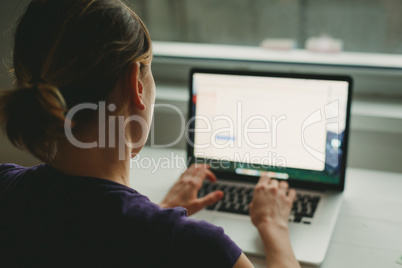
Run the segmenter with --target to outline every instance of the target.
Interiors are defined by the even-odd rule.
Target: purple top
[[[101,267],[232,267],[240,256],[241,250],[220,228],[203,221],[198,221],[188,218],[185,208],[163,209],[133,189],[105,179],[86,177],[69,176],[61,173],[49,166],[44,164],[28,168],[21,167],[13,164],[1,164],[0,170],[0,266],[59,267],[74,267],[78,266]]]

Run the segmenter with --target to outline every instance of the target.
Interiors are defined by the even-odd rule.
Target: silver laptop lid
[[[350,112],[351,78],[338,76],[289,74],[203,70],[198,69],[191,72],[190,127],[188,131],[188,153],[193,162],[207,162],[221,179],[225,179],[256,182],[262,171],[267,171],[277,178],[289,180],[293,187],[317,188],[343,190],[344,182]]]

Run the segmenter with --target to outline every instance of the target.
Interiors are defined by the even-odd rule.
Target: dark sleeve
[[[0,167],[0,197],[4,196],[6,192],[10,189],[15,185],[16,185],[20,177],[20,175],[24,170],[24,168],[20,166],[12,164],[1,164]]]
[[[0,177],[1,179],[1,175],[10,170],[18,168],[18,166],[13,164],[0,164]]]
[[[175,267],[233,267],[243,251],[223,232],[225,231],[221,228],[213,225],[204,221],[198,221],[184,217],[180,220],[173,233],[172,248],[173,252],[172,256],[174,259]]]

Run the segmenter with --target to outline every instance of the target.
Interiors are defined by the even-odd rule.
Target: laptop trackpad
[[[222,227],[227,235],[243,250],[243,252],[254,254],[261,256],[265,256],[263,244],[259,236],[257,229],[253,226],[249,217],[241,217],[229,215],[220,215],[212,217],[211,221],[214,225]]]

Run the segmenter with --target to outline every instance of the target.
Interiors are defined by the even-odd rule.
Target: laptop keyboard
[[[249,215],[249,205],[252,200],[254,188],[221,184],[205,182],[199,191],[198,196],[201,197],[206,195],[211,192],[218,190],[223,191],[224,195],[223,199],[216,203],[207,207],[208,210],[213,210],[245,215]],[[315,195],[298,194],[293,204],[289,219],[290,222],[310,224],[320,199],[320,197]]]

